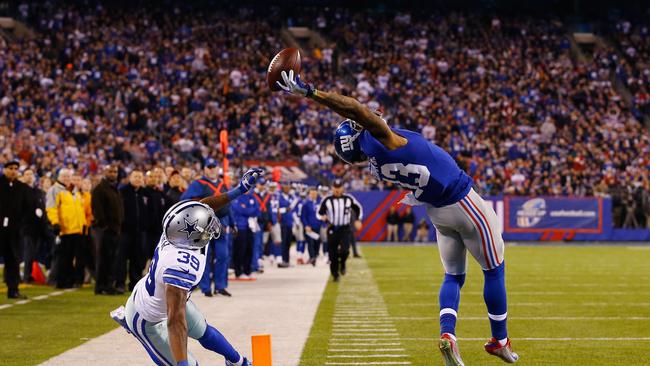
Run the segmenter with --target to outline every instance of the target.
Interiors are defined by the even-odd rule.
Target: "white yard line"
[[[325,362],[325,365],[411,365],[410,360],[390,361],[386,359],[408,359],[408,355],[398,340],[399,335],[389,314],[387,307],[366,263],[362,260],[351,262],[350,275],[342,278],[339,285],[332,323],[332,331],[328,350],[327,359],[355,359],[351,362]],[[378,358],[387,361],[371,361]]]
[[[383,361],[375,361],[373,362],[325,362],[325,365],[411,365],[412,363],[408,361],[394,361],[396,362],[387,361],[381,362]]]
[[[62,294],[73,291],[76,291],[76,287],[71,289],[67,289],[59,291],[52,292],[48,294],[42,295],[32,298],[17,301],[11,304],[8,304],[0,305],[0,310],[10,308],[14,306],[27,304],[35,300],[38,301],[46,299],[50,297],[62,295]]]

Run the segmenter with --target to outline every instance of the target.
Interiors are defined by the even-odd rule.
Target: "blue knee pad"
[[[440,289],[439,297],[440,309],[440,334],[446,333],[455,334],[455,329],[460,298],[460,291],[465,282],[466,274],[454,275],[446,273]]]
[[[224,356],[229,362],[235,363],[240,360],[240,355],[217,329],[213,327],[208,324],[205,332],[203,336],[198,339],[199,343],[205,348],[215,352]]]
[[[492,332],[492,336],[498,340],[507,338],[507,298],[505,284],[505,262],[504,262],[496,268],[490,270],[484,271],[484,300],[486,304]]]

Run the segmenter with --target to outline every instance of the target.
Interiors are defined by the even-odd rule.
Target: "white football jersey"
[[[167,308],[165,290],[166,285],[174,286],[188,291],[188,300],[192,291],[200,281],[205,269],[207,247],[201,250],[189,250],[175,247],[161,236],[160,241],[154,253],[148,274],[137,283],[134,289],[135,294],[134,298],[135,310],[146,320],[150,322],[159,322],[167,318]]]

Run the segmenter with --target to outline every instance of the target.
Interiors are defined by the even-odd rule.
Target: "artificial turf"
[[[520,354],[520,365],[650,365],[650,248],[618,246],[540,246],[509,246],[506,251],[506,281],[508,292],[508,327],[515,351]],[[369,267],[388,310],[389,317],[397,330],[403,352],[393,352],[407,355],[398,359],[385,357],[337,359],[328,358],[328,347],[339,288],[346,284],[328,284],[301,359],[301,365],[358,364],[373,362],[409,362],[413,365],[443,365],[437,348],[438,330],[438,291],[443,272],[436,246],[365,246],[363,250],[365,262],[363,266],[351,259],[349,274],[342,281],[358,276],[354,271]],[[466,365],[499,365],[503,362],[483,352],[483,343],[491,335],[482,293],[483,280],[481,270],[470,258],[466,284],[462,291],[457,331],[461,353]]]

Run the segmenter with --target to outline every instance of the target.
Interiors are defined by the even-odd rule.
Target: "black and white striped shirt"
[[[355,198],[350,195],[344,194],[338,197],[331,195],[326,196],[321,203],[318,212],[321,216],[326,216],[328,223],[337,227],[342,226],[350,225],[352,217],[352,210],[356,211],[357,218],[362,221],[363,217],[363,211],[362,207]]]

